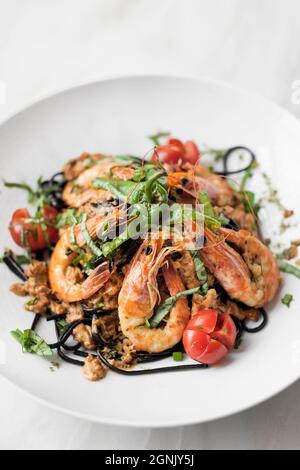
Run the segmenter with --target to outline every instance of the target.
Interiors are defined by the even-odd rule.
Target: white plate
[[[1,177],[10,180],[25,180],[32,184],[40,175],[48,176],[59,170],[65,161],[83,151],[144,154],[151,146],[146,136],[160,129],[171,130],[176,136],[223,147],[241,144],[250,146],[257,152],[259,161],[265,166],[280,190],[286,206],[297,209],[300,198],[299,175],[300,124],[296,119],[276,106],[262,99],[220,84],[197,79],[162,77],[134,77],[101,81],[66,91],[37,103],[11,118],[0,127]],[[271,397],[298,379],[300,375],[300,316],[299,281],[290,277],[285,279],[281,292],[292,292],[296,298],[289,310],[280,303],[280,296],[270,308],[270,322],[268,328],[256,335],[247,335],[239,352],[233,353],[224,365],[202,371],[193,371],[128,378],[109,373],[106,379],[98,383],[89,383],[82,378],[80,369],[64,363],[57,372],[50,372],[47,361],[21,352],[19,345],[9,336],[9,331],[16,328],[27,328],[31,321],[31,314],[22,311],[22,300],[9,293],[7,288],[16,279],[1,265],[1,292],[0,337],[5,344],[7,355],[6,364],[0,366],[1,374],[23,390],[47,404],[74,415],[103,423],[153,427],[182,425],[202,422],[222,417],[245,409]],[[23,192],[3,190],[1,194],[1,247],[12,245],[6,230],[12,210],[26,205]]]

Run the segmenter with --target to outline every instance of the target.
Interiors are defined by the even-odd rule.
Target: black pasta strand
[[[57,349],[57,353],[60,358],[66,362],[71,364],[74,365],[82,367],[84,366],[84,361],[80,361],[76,359],[74,359],[70,357],[65,354],[60,346]]]
[[[119,374],[129,376],[146,375],[167,372],[173,372],[181,370],[204,369],[208,368],[208,366],[204,364],[199,363],[195,364],[189,364],[177,366],[169,366],[151,369],[139,370],[135,370],[129,371],[118,368],[113,365],[108,361],[103,353],[98,349],[97,351],[100,361],[107,367],[111,370]]]
[[[4,253],[3,261],[12,273],[14,273],[18,278],[24,282],[28,281],[27,280],[27,276],[26,276],[22,267],[10,253],[6,253],[5,255]]]
[[[74,328],[81,324],[90,325],[91,325],[91,321],[92,320],[83,318],[83,319],[76,320],[70,323],[65,329],[62,334],[58,334],[58,339],[57,343],[49,344],[50,349],[56,349],[59,347],[64,346],[67,340],[69,339],[73,332]]]
[[[264,329],[268,322],[268,315],[264,309],[262,308],[260,309],[259,309],[262,319],[262,321],[258,326],[253,328],[249,328],[246,323],[247,321],[247,319],[243,320],[242,325],[244,331],[251,334],[259,332]]]
[[[40,314],[35,314],[33,321],[31,325],[31,330],[35,331],[38,324],[40,322],[41,316]]]
[[[256,161],[256,157],[252,150],[247,147],[243,146],[234,146],[236,147],[229,148],[227,152],[225,154],[223,158],[223,171],[217,172],[218,171],[213,172],[218,175],[227,176],[238,174],[246,171],[250,169],[255,161]],[[249,153],[251,158],[250,161],[247,166],[237,170],[229,170],[228,167],[229,160],[232,155],[239,150],[241,150]]]

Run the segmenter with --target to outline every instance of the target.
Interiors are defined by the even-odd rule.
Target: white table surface
[[[0,0],[0,80],[6,83],[7,99],[6,104],[0,104],[0,119],[41,96],[77,83],[105,76],[152,72],[190,74],[222,80],[253,90],[275,101],[300,117],[300,106],[292,103],[292,84],[300,78],[300,0],[55,0]],[[271,449],[300,449],[300,382],[262,405],[232,417],[202,425],[164,430],[139,430],[98,425],[61,414],[36,403],[0,378],[0,449],[7,449]]]

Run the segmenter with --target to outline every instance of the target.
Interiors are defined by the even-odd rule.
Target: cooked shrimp
[[[92,200],[98,201],[107,201],[113,199],[114,197],[110,192],[105,190],[92,188],[92,181],[99,177],[107,177],[110,175],[117,179],[126,180],[132,178],[135,170],[132,168],[119,166],[110,158],[102,158],[95,165],[81,173],[78,177],[67,184],[63,192],[63,199],[68,206],[78,208]]]
[[[171,311],[168,320],[163,328],[158,328],[150,329],[145,325],[145,321],[152,317],[154,308],[159,298],[157,280],[158,271],[161,267],[167,287],[172,297],[185,289],[182,281],[172,262],[170,261],[162,267],[168,255],[173,251],[178,249],[173,247],[163,248],[163,240],[160,238],[153,240],[145,240],[132,262],[119,295],[119,316],[122,332],[133,344],[136,350],[140,351],[155,352],[160,352],[169,349],[175,345],[181,340],[184,329],[190,317],[190,310],[188,306],[187,300],[183,298],[179,299]]]
[[[78,157],[73,159],[66,164],[63,169],[64,175],[67,181],[72,180],[80,175],[84,171],[91,166],[95,164],[100,160],[108,157],[101,154],[95,154],[83,153]]]
[[[230,297],[239,301],[251,307],[262,307],[273,299],[278,289],[280,282],[280,276],[278,267],[275,258],[271,252],[267,247],[248,231],[244,230],[237,232],[222,227],[217,234],[205,228],[206,243],[200,252],[202,260],[207,268],[218,280]]]
[[[206,191],[213,204],[220,206],[228,205],[232,205],[234,198],[234,193],[224,178],[212,173],[207,169],[199,165],[193,170],[189,170],[185,172],[179,171],[169,173],[168,178],[168,183],[171,188],[175,186],[195,198],[198,191],[202,190]]]
[[[72,270],[72,263],[77,253],[73,251],[74,247],[72,243],[71,228],[68,228],[58,242],[54,250],[50,260],[49,271],[49,281],[53,292],[59,300],[66,302],[73,302],[88,299],[102,288],[110,277],[109,262],[104,262],[101,264],[80,284],[79,279],[72,279],[70,275],[70,270]],[[96,238],[97,233],[111,217],[111,213],[108,217],[98,216],[88,220],[86,224],[87,229],[92,239]],[[81,225],[77,225],[74,230],[75,239],[77,246],[81,247],[85,245],[86,241],[81,229]]]

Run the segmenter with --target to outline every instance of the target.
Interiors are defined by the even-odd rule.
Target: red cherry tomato
[[[185,154],[184,161],[187,162],[188,162],[194,165],[196,164],[200,157],[200,151],[196,144],[192,141],[188,141],[184,143],[185,150]]]
[[[205,364],[214,364],[222,360],[234,346],[237,333],[235,325],[229,314],[219,314],[214,310],[208,309],[204,309],[192,317],[185,330],[183,336],[183,344],[186,352],[192,359]]]
[[[158,146],[153,156],[154,161],[157,157],[161,161],[170,164],[176,164],[180,159],[184,162],[188,162],[192,164],[196,164],[200,156],[200,152],[197,146],[194,142],[190,141],[184,143],[178,139],[174,138],[171,138],[163,145]]]
[[[41,217],[42,221],[32,221],[29,211],[25,208],[19,209],[13,214],[9,227],[10,232],[13,239],[18,246],[25,248],[29,247],[31,251],[37,251],[47,247],[47,246],[52,245],[58,240],[58,231],[55,227],[58,213],[56,209],[48,205],[46,205],[42,210],[42,215]]]
[[[158,146],[154,154],[154,158],[158,157],[160,161],[170,164],[175,164],[181,159],[184,157],[185,151],[184,146],[180,140],[176,139],[169,139],[166,144]]]

